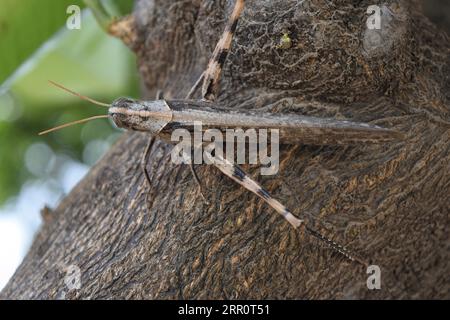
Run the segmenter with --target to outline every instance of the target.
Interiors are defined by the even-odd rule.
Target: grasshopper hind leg
[[[272,197],[270,193],[251,178],[238,166],[222,157],[216,156],[215,159],[216,161],[215,166],[223,173],[248,190],[252,192],[265,201],[270,206],[274,209],[281,215],[296,229],[304,230],[309,234],[324,243],[332,249],[346,258],[351,261],[355,261],[363,265],[367,266],[367,263],[355,256],[346,248],[323,235],[316,230],[307,226],[304,220],[298,218],[293,214],[283,205],[279,201]]]
[[[202,86],[202,98],[206,101],[215,101],[219,88],[219,82],[222,70],[230,49],[231,47],[233,36],[236,30],[239,18],[244,8],[244,0],[236,0],[235,6],[225,29],[215,49],[206,69],[200,76],[189,92],[185,99],[186,100],[192,99],[197,90]],[[190,168],[193,176],[199,188],[200,193],[205,202],[208,203],[207,199],[204,195],[202,191],[203,190],[201,182],[198,176],[194,165],[191,160]]]
[[[204,73],[202,89],[202,96],[204,101],[215,101],[218,94],[220,78],[221,76],[223,67],[227,59],[232,43],[233,37],[235,33],[239,19],[244,9],[245,4],[245,0],[236,0],[234,8],[229,20],[221,37],[217,44],[212,56]]]

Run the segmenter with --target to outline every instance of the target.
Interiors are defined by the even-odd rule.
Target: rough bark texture
[[[82,289],[68,291],[65,298],[189,298],[449,298],[450,244],[449,238],[450,150],[450,65],[448,36],[440,32],[422,15],[418,3],[411,1],[385,1],[382,31],[366,30],[366,9],[373,1],[353,1],[248,0],[225,71],[219,103],[232,108],[251,108],[369,122],[403,131],[407,137],[406,141],[378,146],[373,145],[345,147],[300,145],[282,148],[280,173],[273,177],[261,177],[255,167],[244,167],[285,204],[322,232],[380,266],[382,273],[382,290],[371,291],[366,288],[366,269],[341,258],[309,236],[297,232],[260,200],[222,175],[213,167],[199,166],[198,171],[211,203],[203,203],[188,167],[172,165],[169,155],[170,147],[161,143],[154,147],[148,167],[151,171],[152,187],[147,189],[139,164],[142,151],[149,137],[140,133],[127,133],[51,215],[38,234],[30,251],[13,278],[1,294],[0,298],[59,298],[67,290],[62,266],[77,265],[81,270]],[[140,0],[137,4],[130,31],[122,28],[122,36],[137,55],[147,97],[153,97],[157,88],[163,89],[166,97],[181,98],[204,69],[234,1],[192,0]],[[293,45],[282,48],[277,47],[282,36],[287,31]]]

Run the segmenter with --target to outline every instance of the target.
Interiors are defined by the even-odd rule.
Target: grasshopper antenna
[[[84,123],[93,120],[106,118],[110,117],[107,115],[98,115],[100,116],[95,116],[75,121],[58,126],[44,131],[39,133],[40,136],[68,127],[75,125]],[[112,105],[105,103],[101,102],[80,94],[71,90],[67,88],[62,85],[50,80],[49,79],[49,83],[56,87],[57,87],[81,99],[92,103],[96,105],[109,108]]]
[[[103,103],[88,97],[80,94],[71,90],[67,88],[62,85],[50,80],[48,80],[50,84],[59,88],[81,99],[92,103],[96,105],[109,108],[112,105],[105,103]]]
[[[106,115],[98,115],[100,116],[95,116],[79,120],[68,123],[49,129],[39,133],[38,135],[44,135],[61,129],[75,125],[91,121],[92,120],[107,118],[110,116]]]

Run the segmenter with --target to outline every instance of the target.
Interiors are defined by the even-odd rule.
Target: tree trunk
[[[280,151],[280,172],[274,177],[260,176],[254,166],[243,167],[296,214],[329,237],[353,250],[381,268],[381,290],[368,290],[366,269],[337,255],[313,238],[295,230],[270,207],[210,166],[196,166],[210,204],[203,202],[188,166],[171,164],[170,147],[162,142],[155,143],[148,166],[153,184],[148,188],[140,167],[141,156],[150,135],[128,131],[50,215],[36,237],[33,246],[12,279],[2,292],[0,298],[54,298],[218,299],[366,298],[449,298],[450,243],[449,239],[450,149],[450,70],[449,39],[423,16],[416,0],[387,1],[389,7],[382,6],[382,30],[367,30],[367,9],[373,1],[360,0],[320,1],[276,0],[270,1],[248,0],[223,76],[218,104],[232,108],[249,108],[368,122],[401,131],[406,134],[406,140],[383,145],[335,146],[283,146]],[[166,98],[183,98],[205,67],[235,1],[191,0],[138,0],[133,17],[117,24],[112,32],[122,38],[137,55],[147,98],[154,98],[157,89],[162,89]],[[284,33],[291,39],[290,45],[278,46]],[[78,267],[82,283],[75,283]]]

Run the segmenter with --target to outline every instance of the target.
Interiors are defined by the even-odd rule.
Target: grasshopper
[[[170,138],[174,128],[183,128],[192,131],[196,122],[201,122],[204,128],[217,128],[222,131],[228,128],[272,128],[280,130],[280,144],[304,144],[327,145],[333,144],[342,145],[364,143],[384,143],[402,138],[402,133],[369,124],[304,116],[293,114],[278,114],[218,108],[215,102],[219,89],[219,82],[224,64],[231,48],[233,36],[236,30],[239,18],[244,10],[244,0],[236,0],[235,6],[223,33],[215,48],[206,70],[194,85],[185,99],[181,100],[169,100],[159,99],[152,101],[143,101],[127,98],[119,98],[111,104],[103,103],[81,95],[51,81],[51,83],[72,94],[98,105],[108,107],[108,114],[93,117],[62,125],[40,133],[45,134],[68,126],[102,118],[110,118],[117,127],[131,130],[149,132],[151,136],[142,158],[142,166],[147,182],[151,183],[146,166],[156,136],[168,143],[173,143]],[[343,246],[338,244],[307,225],[304,220],[298,218],[230,159],[225,159],[218,156],[214,165],[224,174],[232,179],[243,187],[257,195],[282,216],[295,228],[301,228],[350,260],[367,266],[367,263],[352,254]],[[202,100],[196,100],[191,98],[202,85]],[[199,182],[198,178],[193,169],[195,179]]]

